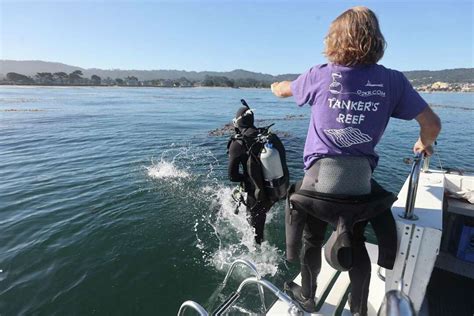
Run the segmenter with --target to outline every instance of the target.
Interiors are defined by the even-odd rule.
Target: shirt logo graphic
[[[385,86],[381,83],[371,83],[369,79],[365,85],[368,90],[363,90],[359,89],[354,92],[343,92],[343,87],[342,83],[337,80],[342,78],[342,73],[338,72],[331,73],[332,81],[329,85],[329,92],[334,95],[347,94],[355,94],[362,97],[372,97],[374,96],[385,97],[386,93],[380,89],[373,89],[376,88],[382,88]]]
[[[374,84],[369,81],[371,80],[368,80],[365,86],[368,87],[379,87],[383,88],[385,86],[382,84]]]
[[[342,78],[342,74],[339,72],[333,72],[332,75],[333,82],[329,85],[329,91],[333,94],[340,94],[343,88],[341,83],[337,81],[337,79]]]
[[[342,129],[328,129],[324,130],[325,134],[329,136],[335,144],[336,144],[340,147],[350,147],[354,145],[371,142],[372,138],[367,134],[362,133],[359,128],[347,127]]]

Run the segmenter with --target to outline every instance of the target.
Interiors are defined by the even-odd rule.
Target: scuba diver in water
[[[312,67],[293,81],[274,82],[271,86],[272,92],[279,97],[293,97],[299,106],[311,105],[311,117],[304,150],[305,175],[299,188],[294,186],[295,193],[288,198],[291,220],[286,222],[287,260],[300,260],[302,283],[300,288],[288,283],[287,289],[308,312],[314,312],[317,279],[321,266],[321,251],[328,222],[337,228],[326,245],[325,250],[326,261],[334,267],[349,271],[351,286],[349,305],[353,315],[367,315],[367,305],[371,265],[364,241],[365,226],[370,222],[377,237],[379,248],[379,265],[392,269],[397,249],[396,227],[390,208],[395,198],[381,188],[372,178],[372,174],[378,163],[378,157],[374,149],[380,140],[391,117],[406,120],[416,119],[420,126],[420,136],[413,148],[414,152],[432,155],[432,145],[441,129],[440,120],[401,72],[389,69],[376,63],[382,58],[386,44],[376,16],[369,8],[355,7],[344,12],[332,22],[325,40],[325,54],[330,63]],[[365,213],[365,220],[355,221],[353,212]],[[334,256],[334,252],[328,253],[328,249],[345,250]],[[298,252],[303,242],[300,259]],[[301,235],[304,229],[304,237],[302,242]],[[330,240],[334,234],[337,240]],[[297,214],[302,214],[298,222]],[[338,233],[345,230],[344,236]],[[350,225],[345,227],[339,223]]]
[[[246,206],[249,223],[254,229],[256,243],[260,245],[263,240],[266,214],[275,202],[286,197],[286,193],[289,183],[289,174],[286,162],[286,152],[278,136],[269,131],[269,127],[257,128],[254,124],[254,114],[246,102],[242,99],[243,106],[239,108],[233,121],[235,133],[230,139],[227,147],[229,160],[228,165],[228,174],[230,181],[240,183],[241,190],[247,193],[245,201],[242,196],[240,201]],[[242,166],[242,172],[239,171]]]

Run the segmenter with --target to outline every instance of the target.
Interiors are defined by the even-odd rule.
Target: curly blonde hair
[[[358,6],[347,10],[335,19],[331,24],[327,35],[325,39],[325,49],[324,54],[331,62],[346,66],[352,66],[377,63],[383,56],[386,45],[385,40],[380,30],[378,20],[374,12],[365,7]]]

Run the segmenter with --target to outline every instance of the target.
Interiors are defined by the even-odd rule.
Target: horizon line
[[[290,73],[286,73],[274,74],[257,71],[249,70],[241,68],[235,68],[231,70],[196,70],[174,69],[137,69],[129,68],[131,69],[113,68],[99,68],[95,67],[87,68],[80,66],[73,65],[62,62],[45,60],[33,59],[20,60],[12,59],[0,59],[0,61],[26,62],[41,62],[61,64],[67,66],[80,68],[84,70],[91,70],[114,71],[174,71],[193,72],[197,73],[204,72],[212,72],[223,73],[236,71],[240,70],[255,73],[266,75],[276,76],[287,75],[294,75],[299,74],[298,72]],[[469,69],[473,69],[474,67],[459,67],[455,68],[431,69],[401,70],[401,72],[426,71],[442,71],[446,70]],[[309,66],[311,67],[315,65]]]

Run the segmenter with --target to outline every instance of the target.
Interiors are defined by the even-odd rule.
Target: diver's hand
[[[427,156],[431,156],[433,153],[433,147],[430,145],[427,146],[422,143],[420,139],[418,139],[418,141],[414,144],[413,151],[415,154],[418,153],[423,153]]]

